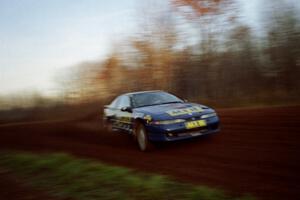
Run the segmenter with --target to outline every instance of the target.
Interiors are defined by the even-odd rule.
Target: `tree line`
[[[125,38],[114,46],[113,50],[104,60],[96,62],[85,62],[72,68],[64,81],[62,93],[66,101],[106,101],[121,93],[132,91],[159,89],[169,91],[189,100],[210,104],[221,107],[232,106],[299,103],[300,97],[300,29],[299,16],[296,8],[286,1],[269,1],[265,0],[260,2],[260,10],[254,11],[259,16],[255,27],[249,25],[241,16],[241,5],[235,0],[172,0],[164,3],[141,2],[138,7],[136,21],[139,28],[131,37]]]

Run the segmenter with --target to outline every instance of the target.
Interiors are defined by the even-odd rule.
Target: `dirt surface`
[[[100,120],[91,116],[83,121],[24,124],[0,127],[0,150],[28,150],[38,152],[55,152],[59,151],[103,161],[107,163],[125,166],[143,171],[164,174],[183,181],[211,186],[231,191],[235,194],[244,193],[250,193],[262,199],[271,200],[294,199],[300,199],[300,106],[288,107],[259,108],[245,109],[228,109],[218,110],[222,124],[222,131],[214,136],[164,145],[153,151],[145,153],[139,152],[135,144],[128,135],[121,133],[107,133],[100,128]]]

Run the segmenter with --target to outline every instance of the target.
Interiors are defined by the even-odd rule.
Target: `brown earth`
[[[30,124],[15,124],[0,127],[0,150],[28,150],[38,152],[67,152],[78,156],[92,158],[116,165],[120,165],[148,172],[152,172],[167,175],[183,181],[215,187],[230,191],[234,194],[250,193],[262,199],[279,200],[293,200],[300,199],[300,106],[291,107],[256,108],[246,109],[227,109],[217,110],[221,117],[222,131],[214,136],[164,145],[153,151],[145,153],[139,152],[134,142],[124,133],[107,133],[100,128],[100,118],[91,116],[81,121],[63,122],[46,122]],[[4,182],[1,177],[0,182]]]

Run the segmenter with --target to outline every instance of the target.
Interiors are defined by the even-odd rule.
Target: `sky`
[[[108,54],[111,49],[112,42],[116,42],[125,38],[134,32],[136,26],[134,18],[135,17],[138,0],[47,0],[0,0],[0,96],[3,95],[27,91],[37,91],[43,94],[48,94],[57,87],[55,77],[62,72],[64,68],[72,66],[85,61],[101,60]],[[246,1],[248,0],[239,0],[242,8],[242,14],[249,23],[255,24],[258,19],[256,13],[258,0]]]
[[[110,43],[120,37],[125,37],[134,27],[133,19],[136,0],[116,1],[90,0],[0,0],[0,95],[32,90],[40,92],[44,94],[56,87],[55,82],[55,76],[63,68],[71,66],[83,61],[87,61],[100,59],[108,53],[110,47]]]

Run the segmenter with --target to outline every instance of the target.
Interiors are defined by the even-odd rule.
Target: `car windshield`
[[[132,94],[132,103],[134,108],[139,107],[157,105],[161,104],[176,103],[182,103],[183,101],[177,97],[171,94],[164,92],[148,92],[144,93]]]

